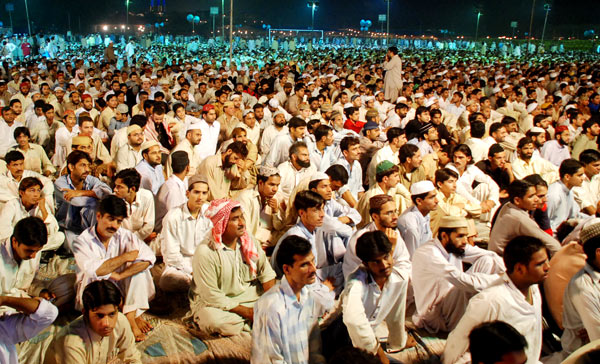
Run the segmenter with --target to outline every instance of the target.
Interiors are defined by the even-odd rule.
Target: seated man
[[[16,150],[22,153],[25,157],[25,169],[30,170],[48,177],[55,173],[56,170],[49,159],[43,147],[37,144],[31,143],[31,136],[28,128],[24,127],[17,127],[14,132],[14,137],[17,143],[13,150]]]
[[[500,363],[526,363],[528,358],[525,351],[528,346],[526,339],[514,327],[502,321],[493,321],[484,323],[474,328],[469,334],[469,349],[471,356],[471,363],[477,364]]]
[[[144,141],[143,129],[137,125],[132,125],[127,127],[127,143],[119,149],[115,157],[116,169],[117,172],[127,168],[133,168],[141,162],[142,158],[141,151],[141,147]]]
[[[488,249],[502,255],[504,248],[508,242],[518,236],[528,236],[536,238],[542,241],[552,255],[560,249],[559,242],[541,229],[538,225],[530,216],[536,209],[539,203],[536,186],[527,181],[515,180],[509,185],[508,190],[510,202],[506,203],[499,211],[491,230]]]
[[[140,148],[143,158],[135,168],[141,174],[141,187],[150,191],[156,196],[160,188],[165,181],[163,170],[161,163],[161,155],[159,142],[154,141],[147,141],[149,142],[144,142]]]
[[[383,362],[389,362],[386,353],[396,352],[417,345],[413,338],[409,340],[405,328],[405,314],[409,277],[403,277],[394,268],[393,247],[389,240],[384,232],[377,230],[364,233],[356,242],[356,253],[362,262],[361,266],[350,275],[340,300],[343,314],[343,321],[348,331],[353,346],[378,355]],[[375,329],[385,320],[389,333],[387,339],[386,350],[381,345]]]
[[[412,257],[417,249],[422,245],[432,239],[430,219],[430,212],[436,209],[438,202],[436,189],[431,181],[421,181],[411,185],[411,198],[414,205],[403,213],[398,219],[398,224],[397,226],[409,252]]]
[[[269,247],[274,247],[277,242],[272,239],[284,226],[284,218],[285,212],[277,198],[279,185],[281,180],[278,170],[272,167],[261,166],[258,171],[256,189],[250,190],[245,190],[238,195],[237,199],[242,205],[249,233],[260,242],[263,249]]]
[[[170,156],[173,174],[168,179],[161,187],[159,190],[155,200],[156,204],[156,213],[155,230],[160,233],[162,229],[162,220],[169,210],[186,202],[187,180],[187,176],[189,169],[189,158],[187,153],[183,151],[177,151]]]
[[[132,168],[122,170],[115,175],[114,190],[114,194],[122,199],[126,202],[129,213],[127,217],[122,223],[122,227],[131,231],[147,243],[156,237],[156,233],[153,232],[155,223],[155,212],[154,197],[150,191],[140,188],[141,178],[140,174]]]
[[[316,258],[317,276],[317,281],[309,286],[315,297],[322,313],[329,311],[333,308],[336,294],[335,289],[341,290],[343,286],[343,275],[341,259],[346,250],[339,251],[335,251],[333,247],[326,244],[333,232],[329,231],[323,227],[325,215],[324,209],[325,201],[318,193],[311,191],[301,191],[296,195],[293,205],[299,216],[298,222],[287,231],[282,237],[275,248],[271,260],[271,264],[280,277],[283,273],[278,269],[277,256],[278,247],[285,237],[292,235],[304,237],[311,242],[313,254]],[[339,257],[340,252],[342,257]]]
[[[19,313],[5,314],[0,321],[0,362],[13,364],[18,363],[18,356],[16,344],[26,341],[33,338],[46,328],[52,324],[58,315],[58,310],[53,304],[43,299],[35,298],[25,298],[0,296],[0,308],[8,308]]]
[[[363,228],[354,233],[347,246],[343,261],[343,269],[344,277],[347,281],[348,276],[361,264],[361,260],[356,254],[356,247],[357,239],[365,233],[378,230],[385,233],[392,245],[393,267],[402,278],[408,280],[411,274],[411,267],[410,256],[400,233],[397,229],[398,214],[394,200],[391,196],[384,194],[374,196],[370,198],[370,209],[372,221]]]
[[[564,295],[563,323],[564,329],[561,340],[564,353],[570,354],[589,342],[600,339],[600,310],[597,305],[600,300],[600,290],[597,279],[600,268],[600,219],[595,218],[586,222],[582,229],[580,237],[586,257],[586,264],[570,281]]]
[[[574,195],[573,188],[581,186],[584,178],[584,169],[582,164],[578,161],[574,159],[566,159],[561,164],[559,170],[560,180],[550,185],[548,189],[548,216],[550,220],[550,225],[553,231],[556,232],[560,224],[569,219],[576,218],[584,218],[589,215],[582,213],[580,207],[576,202]]]
[[[505,248],[503,257],[507,272],[481,292],[471,299],[462,318],[456,327],[448,337],[443,356],[443,364],[470,362],[467,351],[469,343],[468,337],[472,329],[482,323],[497,320],[503,321],[511,325],[522,335],[526,338],[528,346],[525,352],[527,357],[527,364],[534,364],[539,362],[542,345],[542,302],[538,286],[545,278],[549,269],[547,250],[542,242],[536,238],[526,237],[517,237],[509,242]]]
[[[141,355],[135,345],[135,338],[126,317],[119,310],[123,297],[117,286],[111,282],[106,280],[91,282],[85,289],[82,296],[83,306],[82,315],[61,329],[52,340],[45,355],[44,364],[65,364],[76,363],[81,364],[110,363],[116,360],[122,362],[133,364],[141,364]],[[102,350],[94,350],[94,348],[102,348]]]
[[[0,172],[0,208],[2,208],[6,202],[19,197],[19,185],[22,179],[28,177],[34,177],[40,180],[43,184],[42,191],[47,201],[48,206],[54,211],[54,185],[50,179],[30,170],[24,169],[24,157],[22,153],[18,151],[10,151],[5,155],[6,168],[4,172]]]
[[[462,316],[469,298],[487,287],[499,278],[497,274],[504,272],[504,266],[499,256],[492,252],[467,244],[468,225],[466,219],[462,217],[447,216],[441,219],[437,237],[426,243],[416,250],[412,258],[412,276],[416,307],[416,312],[413,317],[413,321],[417,326],[434,333],[440,331],[450,332],[456,325]],[[472,265],[467,272],[463,272],[463,261]]]
[[[45,251],[58,249],[63,244],[65,236],[59,229],[58,223],[47,204],[47,201],[41,192],[43,187],[41,181],[34,177],[27,177],[22,179],[19,185],[19,198],[10,200],[0,211],[0,240],[9,238],[13,231],[14,226],[21,220],[27,217],[32,216],[41,218],[45,225],[48,235],[48,241],[42,250]]]
[[[259,364],[284,362],[289,363],[309,363],[322,364],[326,362],[321,353],[321,338],[316,311],[316,304],[311,292],[306,286],[312,284],[316,281],[316,270],[311,243],[304,238],[292,235],[287,237],[281,242],[278,254],[279,269],[285,273],[282,279],[258,300],[255,306],[255,317],[252,334],[252,354],[251,363]]]
[[[218,199],[212,201],[205,214],[212,222],[213,228],[202,243],[196,249],[192,262],[193,281],[190,290],[190,316],[193,320],[200,336],[209,336],[214,335],[231,336],[250,331],[250,324],[253,319],[253,307],[262,292],[268,291],[275,284],[275,275],[260,244],[248,234],[240,204],[235,201],[227,199]]]
[[[68,174],[61,176],[55,181],[56,217],[60,227],[65,233],[67,250],[72,251],[72,246],[73,240],[87,228],[91,227],[95,222],[95,213],[97,201],[112,192],[109,186],[102,182],[97,178],[90,175],[90,169],[92,161],[89,155],[84,152],[79,151],[75,151],[70,153],[67,159]]]
[[[245,160],[248,156],[248,149],[244,143],[236,141],[230,144],[224,153],[211,156],[204,159],[198,168],[198,173],[206,176],[209,186],[209,201],[216,199],[231,198],[233,190],[238,190],[247,187],[249,178],[249,174],[246,168]]]
[[[171,209],[163,219],[163,228],[161,234],[161,250],[165,266],[159,282],[160,288],[164,291],[187,292],[192,281],[192,259],[198,245],[204,240],[212,227],[211,221],[203,215],[207,207],[205,204],[208,198],[208,184],[206,178],[197,174],[188,179],[188,188],[186,194],[187,202]]]
[[[153,298],[155,290],[150,270],[156,259],[153,253],[148,246],[129,230],[121,228],[121,223],[127,216],[127,207],[124,200],[113,195],[109,195],[100,201],[96,215],[97,222],[79,235],[73,243],[73,251],[77,267],[77,288],[76,307],[81,308],[84,289],[89,283],[100,280],[110,280],[119,286],[125,296],[123,310],[133,331],[136,341],[141,341],[153,327],[141,317],[142,313],[149,308],[149,301]]]
[[[295,142],[289,149],[289,160],[286,161],[277,166],[281,179],[280,190],[284,201],[288,201],[295,187],[299,185],[300,181],[312,175],[317,172],[316,167],[311,164],[309,153],[307,146],[304,142]]]

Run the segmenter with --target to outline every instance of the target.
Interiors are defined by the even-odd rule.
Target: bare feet
[[[145,334],[149,332],[153,329],[152,325],[143,319],[142,316],[140,316],[135,318],[135,321],[139,329]]]
[[[412,335],[408,335],[407,341],[405,346],[403,350],[411,348],[417,346],[417,342],[416,341],[413,337]]]
[[[138,327],[137,320],[135,317],[135,311],[134,311],[127,313],[126,316],[132,329],[133,334],[136,342],[140,342],[144,340],[146,337],[145,333]]]

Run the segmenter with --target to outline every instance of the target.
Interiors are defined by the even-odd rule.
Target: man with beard
[[[529,137],[525,137],[520,139],[517,145],[517,152],[518,158],[511,163],[513,168],[513,174],[516,179],[522,179],[531,174],[538,174],[550,185],[559,179],[558,168],[547,160],[538,156],[534,156],[534,151],[535,149],[533,140]]]
[[[268,126],[263,130],[260,143],[260,152],[263,159],[269,154],[272,145],[274,141],[279,135],[288,134],[288,130],[287,123],[285,116],[281,111],[278,110],[273,113],[272,119],[274,124]]]
[[[354,233],[347,246],[346,252],[344,256],[343,267],[344,277],[347,279],[349,275],[355,271],[358,266],[362,263],[356,252],[357,239],[367,232],[378,231],[385,233],[392,246],[393,268],[402,278],[409,279],[411,272],[411,268],[410,257],[404,241],[397,228],[398,212],[393,197],[386,194],[374,195],[369,200],[369,211],[372,221],[363,228]]]
[[[96,215],[96,223],[82,232],[73,243],[73,251],[77,268],[77,286],[76,307],[82,309],[84,290],[90,283],[101,280],[109,280],[118,286],[124,294],[123,307],[123,312],[129,322],[136,341],[141,341],[145,339],[145,334],[151,330],[152,326],[142,318],[141,314],[149,308],[149,301],[154,297],[155,289],[150,270],[156,259],[151,249],[131,231],[121,227],[122,222],[128,215],[125,200],[114,195],[109,195],[100,201]]]
[[[598,116],[594,116],[585,122],[582,127],[582,133],[574,140],[571,154],[573,158],[578,159],[581,153],[585,150],[589,149],[593,149],[598,150],[598,146],[597,141],[600,134],[600,119]]]
[[[27,79],[23,79],[19,87],[19,92],[16,94],[12,96],[11,100],[15,99],[20,101],[24,110],[27,110],[28,108],[33,102],[32,98],[30,93],[31,85],[30,81]]]
[[[140,163],[142,159],[141,150],[141,146],[144,141],[143,136],[143,129],[137,125],[132,125],[127,127],[127,136],[128,140],[127,144],[119,149],[115,159],[117,172],[129,168],[133,168]]]
[[[555,133],[555,140],[551,140],[543,144],[543,146],[541,149],[541,157],[549,161],[556,166],[559,167],[564,160],[571,158],[571,154],[569,150],[570,131],[568,129],[565,125],[561,125],[556,128]]]
[[[142,159],[135,168],[141,174],[141,188],[151,191],[156,196],[160,188],[165,181],[163,170],[161,163],[161,156],[160,145],[155,141],[149,141],[143,143],[140,148],[142,156]]]
[[[220,133],[220,123],[216,120],[217,116],[215,106],[211,104],[205,104],[202,109],[202,118],[199,123],[203,138],[195,148],[197,154],[200,161],[204,160],[207,156],[215,155]]]
[[[396,271],[394,264],[394,251],[399,246],[394,246],[385,233],[379,230],[364,233],[359,237],[356,246],[356,253],[362,263],[349,277],[344,291],[340,299],[343,315],[343,321],[353,346],[377,355],[383,363],[398,362],[388,357],[388,353],[394,353],[416,345],[414,339],[408,337],[405,327],[405,316],[408,286],[410,275]],[[385,351],[381,344],[375,329],[384,320],[389,330]],[[409,269],[411,262],[407,262]]]
[[[430,226],[430,213],[436,209],[438,203],[437,194],[435,187],[431,181],[427,180],[415,183],[410,187],[411,199],[413,203],[412,207],[404,211],[398,220],[397,227],[405,242],[410,255],[413,256],[417,249],[432,238],[432,234]]]
[[[273,363],[283,361],[290,363],[307,363],[324,364],[325,360],[321,354],[321,339],[318,318],[315,314],[317,304],[308,286],[315,283],[317,276],[316,272],[315,259],[310,242],[303,237],[292,235],[282,241],[278,254],[279,269],[284,273],[281,281],[259,299],[255,305],[255,317],[252,336],[252,363]]]
[[[307,128],[307,123],[303,120],[297,117],[293,117],[289,121],[288,127],[290,132],[286,133],[278,133],[279,135],[273,139],[270,151],[266,156],[263,165],[271,167],[276,167],[290,159],[289,149],[294,143],[303,139]]]
[[[246,169],[246,165],[245,161],[248,156],[248,149],[242,141],[237,141],[230,144],[224,153],[210,156],[203,160],[198,169],[198,173],[207,177],[209,188],[209,201],[219,199],[232,197],[232,190],[244,189],[247,186],[249,177]]]
[[[412,258],[412,276],[416,307],[416,312],[413,317],[413,322],[419,327],[434,333],[440,331],[448,332],[453,330],[462,316],[469,299],[476,293],[486,288],[499,278],[498,274],[504,273],[504,265],[500,257],[493,252],[467,244],[468,226],[467,220],[462,217],[446,216],[441,219],[437,236],[417,249]],[[463,261],[472,265],[470,269],[463,272]]]
[[[471,361],[467,353],[469,342],[468,336],[472,329],[482,323],[496,320],[503,321],[513,326],[519,333],[525,337],[528,345],[525,351],[527,359],[526,364],[538,364],[542,346],[542,301],[538,285],[546,279],[550,267],[548,254],[544,245],[540,240],[529,237],[517,237],[509,242],[504,253],[504,263],[506,267],[506,273],[471,299],[462,318],[448,338],[442,359],[444,364],[459,363]],[[456,305],[453,309],[465,307],[463,305]]]
[[[87,153],[77,150],[70,153],[67,159],[67,167],[68,173],[58,178],[55,182],[56,218],[61,228],[65,233],[66,239],[66,248],[71,252],[73,240],[87,228],[94,225],[96,221],[96,210],[97,202],[105,196],[112,193],[110,187],[95,177],[90,175],[92,161],[90,157]]]
[[[310,161],[310,157],[307,146],[304,142],[295,142],[289,149],[289,160],[280,164],[278,168],[281,179],[280,190],[284,201],[287,201],[295,187],[305,178],[311,176],[317,171]]]
[[[100,114],[98,110],[94,108],[94,103],[92,97],[88,94],[83,94],[81,97],[81,101],[80,106],[76,111],[75,109],[75,114],[78,118],[81,113],[86,112],[91,117],[94,122],[94,125],[97,125]]]

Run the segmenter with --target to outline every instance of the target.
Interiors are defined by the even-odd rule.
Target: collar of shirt
[[[11,238],[7,238],[1,245],[0,250],[1,248],[1,252],[0,254],[4,259],[2,260],[6,263],[8,263],[13,266],[17,266],[18,265],[16,260],[14,257],[14,252],[12,248],[12,245]]]
[[[279,288],[283,295],[286,305],[299,307],[303,306],[306,301],[308,297],[308,290],[306,286],[303,287],[300,292],[300,299],[298,300],[289,283],[284,275],[281,280]]]
[[[70,174],[67,174],[65,175],[67,184],[74,190],[76,190],[75,186],[74,185],[70,176]],[[88,190],[88,186],[89,186],[88,180],[91,176],[88,175],[83,182],[83,190]]]
[[[450,253],[448,253],[441,243],[438,238],[434,238],[433,243],[434,241],[434,246],[439,250],[446,260],[450,261]]]
[[[591,277],[592,281],[596,283],[600,283],[600,273],[598,272],[586,262],[585,266],[584,267],[585,272]]]

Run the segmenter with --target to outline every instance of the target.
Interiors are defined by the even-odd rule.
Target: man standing
[[[145,334],[151,330],[152,326],[142,318],[141,314],[149,308],[149,301],[153,298],[155,290],[150,270],[156,259],[150,248],[134,234],[130,231],[121,227],[122,221],[128,216],[126,202],[117,196],[111,195],[106,197],[100,202],[96,216],[97,223],[87,229],[76,238],[73,244],[73,251],[77,267],[77,291],[76,306],[81,309],[83,302],[83,293],[88,284],[100,280],[109,280],[116,284],[124,293],[123,312],[128,320],[136,340],[141,341],[145,338]]]
[[[259,299],[255,306],[255,319],[252,335],[252,354],[251,363],[257,364],[282,362],[298,364],[322,364],[326,362],[320,352],[321,342],[316,303],[311,292],[306,286],[315,283],[317,277],[315,263],[315,259],[310,242],[303,237],[291,235],[283,240],[280,245],[277,258],[279,269],[285,274],[280,281]]]
[[[403,81],[402,76],[402,62],[399,56],[397,47],[393,46],[388,49],[383,67],[386,72],[384,80],[384,87],[385,99],[394,102],[398,97],[399,92],[402,88]]]
[[[219,140],[220,128],[221,128],[220,123],[216,121],[217,115],[214,105],[210,104],[205,104],[202,109],[202,119],[199,123],[201,128],[201,132],[203,137],[200,142],[195,148],[199,160],[202,161],[207,157],[216,154],[217,144]]]
[[[230,199],[217,199],[212,201],[204,215],[211,220],[213,227],[203,243],[198,246],[192,260],[192,271],[193,277],[190,294],[190,314],[201,336],[209,336],[216,334],[227,336],[237,335],[244,331],[248,332],[254,316],[254,304],[259,299],[260,293],[268,291],[275,283],[275,275],[260,244],[248,234],[240,204]]]
[[[288,124],[289,132],[288,134],[283,134],[279,135],[274,139],[269,152],[264,160],[263,165],[271,167],[276,167],[290,158],[289,151],[290,147],[297,141],[301,141],[305,134],[307,125],[305,121],[299,118],[295,117],[290,119]]]
[[[190,162],[190,167],[188,173],[189,176],[196,174],[196,171],[201,162],[200,157],[196,148],[195,147],[200,144],[201,140],[203,139],[202,130],[200,123],[189,124],[185,133],[185,137],[171,152],[171,154],[177,151],[183,151],[188,154],[188,158]],[[172,170],[170,160],[167,160],[167,176],[171,176]]]
[[[527,364],[534,364],[539,362],[542,345],[542,301],[538,286],[546,278],[549,268],[548,256],[544,244],[538,239],[527,237],[517,237],[508,244],[504,252],[504,262],[506,266],[506,272],[489,287],[485,289],[471,299],[462,318],[454,330],[449,334],[443,356],[443,364],[449,364],[468,360],[468,335],[474,327],[484,322],[498,320],[503,321],[511,325],[526,338],[528,345],[526,350]]]

